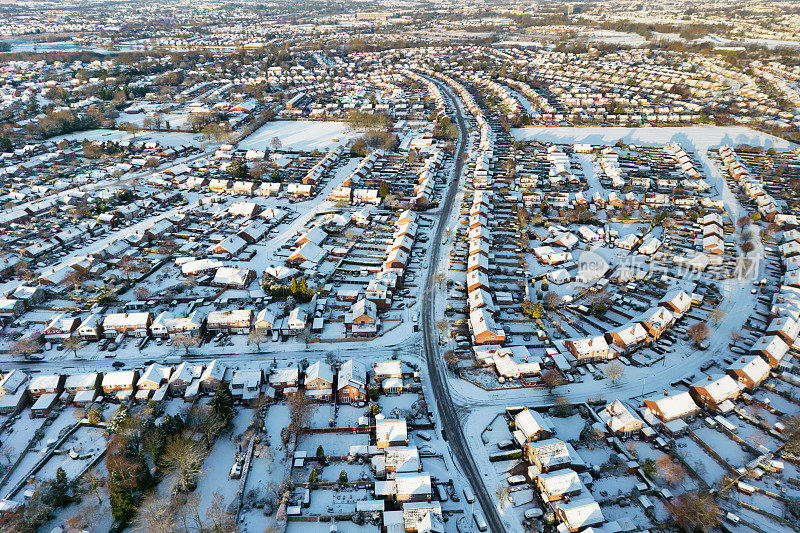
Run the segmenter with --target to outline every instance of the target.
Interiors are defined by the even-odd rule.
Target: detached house
[[[563,469],[549,473],[537,475],[533,480],[542,498],[546,502],[553,502],[571,498],[583,492],[587,492],[586,488],[581,481],[579,476],[574,470],[568,469]]]
[[[516,428],[513,434],[518,443],[522,446],[526,444],[537,440],[548,439],[556,432],[550,422],[537,412],[524,407],[514,418],[514,427]]]
[[[577,339],[571,339],[564,341],[564,345],[571,354],[575,357],[578,362],[589,362],[606,360],[615,356],[609,350],[609,346],[604,336],[600,336]]]
[[[644,425],[643,421],[636,417],[620,400],[616,400],[608,405],[599,413],[599,418],[603,421],[608,431],[617,436],[627,436],[640,432]]]
[[[215,359],[208,364],[200,378],[200,382],[199,391],[205,394],[214,394],[225,378],[225,376],[227,369],[224,364]]]
[[[665,307],[671,311],[676,317],[680,317],[690,309],[692,304],[692,299],[690,295],[682,290],[676,289],[669,292],[663,297],[659,303],[659,305]]]
[[[629,324],[610,332],[606,333],[605,336],[610,345],[612,345],[620,352],[624,354],[628,354],[649,342],[647,332],[640,322]]]
[[[337,378],[337,396],[338,402],[344,404],[363,405],[367,400],[366,392],[367,374],[366,367],[361,363],[351,359],[344,362],[340,367]]]
[[[725,372],[743,386],[747,391],[752,391],[759,386],[761,382],[769,376],[770,370],[770,366],[765,360],[758,356],[745,356],[733,362]]]
[[[646,409],[645,414],[646,420],[655,424],[659,424],[672,433],[676,433],[684,428],[685,424],[677,423],[673,424],[673,422],[683,422],[679,419],[690,418],[694,417],[698,413],[699,409],[688,392],[679,392],[671,394],[666,390],[662,396],[655,396],[645,399],[643,403]]]
[[[730,401],[736,399],[739,395],[741,390],[737,382],[730,376],[726,374],[720,374],[716,375],[709,375],[706,379],[702,379],[692,384],[690,388],[690,392],[692,396],[700,405],[709,410],[718,410],[722,412],[727,412],[733,409],[733,405]]]
[[[552,438],[525,444],[523,451],[527,461],[538,468],[539,471],[544,473],[564,468],[570,468],[574,470],[585,470],[585,463],[570,444],[555,438]]]
[[[304,385],[306,390],[306,395],[320,401],[330,401],[332,397],[333,381],[334,377],[333,370],[329,364],[318,360],[306,369]]]
[[[406,419],[396,419],[380,418],[381,414],[377,416],[375,429],[376,439],[376,446],[381,449],[393,446],[408,446],[408,433]]]
[[[758,340],[750,349],[750,354],[759,356],[768,362],[771,368],[777,367],[785,357],[789,350],[789,346],[778,335],[765,335]]]

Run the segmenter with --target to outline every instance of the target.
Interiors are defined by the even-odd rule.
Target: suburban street
[[[434,279],[438,269],[441,247],[441,239],[459,187],[465,149],[468,134],[466,124],[457,100],[448,87],[443,84],[439,84],[444,94],[448,96],[453,105],[460,134],[456,153],[452,179],[442,202],[438,222],[433,239],[434,246],[430,249],[429,264],[423,288],[422,308],[421,316],[423,343],[430,382],[440,416],[442,431],[468,480],[483,511],[490,530],[494,532],[504,532],[506,528],[487,490],[465,439],[451,396],[445,367],[439,349],[438,337],[435,328],[435,294]]]

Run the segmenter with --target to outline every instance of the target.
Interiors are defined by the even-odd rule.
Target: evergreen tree
[[[0,153],[6,153],[14,151],[13,145],[10,139],[6,136],[0,136]]]
[[[69,482],[65,472],[62,467],[58,467],[55,480],[52,486],[51,493],[54,505],[59,507],[64,505],[67,493],[69,489]]]
[[[227,171],[234,179],[239,180],[249,180],[249,171],[247,163],[241,160],[237,160],[232,162],[228,167]]]
[[[234,411],[233,407],[234,403],[234,399],[230,391],[228,384],[223,382],[217,389],[215,394],[210,401],[209,405],[216,414],[223,420],[226,425],[233,419]]]
[[[319,445],[316,451],[316,457],[319,463],[319,464],[324,465],[326,456],[325,455],[324,449],[322,445]]]
[[[298,285],[297,281],[294,277],[291,279],[290,290],[292,295],[298,294],[297,293],[298,289]]]
[[[135,510],[131,490],[122,483],[121,475],[117,472],[113,472],[109,479],[109,487],[111,511],[113,517],[117,522],[126,523],[133,515]]]

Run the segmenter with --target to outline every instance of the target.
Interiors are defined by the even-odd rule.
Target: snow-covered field
[[[357,136],[357,132],[352,129],[344,122],[298,121],[276,121],[267,123],[251,135],[239,143],[239,148],[264,150],[270,148],[272,140],[277,137],[280,141],[283,149],[306,151],[318,150],[323,151],[329,150],[338,145],[345,144],[351,139]]]
[[[144,132],[134,135],[124,131],[109,129],[95,129],[85,131],[77,132],[53,138],[52,140],[56,142],[61,139],[73,140],[108,141],[118,142],[123,141],[141,142],[154,141],[158,142],[162,146],[168,147],[187,146],[200,146],[203,142],[202,135],[189,133],[177,132]]]
[[[676,142],[703,150],[720,147],[725,144],[732,146],[747,144],[753,146],[761,146],[766,149],[773,148],[780,150],[791,149],[792,145],[787,141],[749,128],[737,126],[692,126],[688,127],[531,127],[511,129],[516,140],[530,141],[534,140],[564,144],[585,143],[596,145],[612,145],[621,140],[628,144],[662,146],[670,142]]]

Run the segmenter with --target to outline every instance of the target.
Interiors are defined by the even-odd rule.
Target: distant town
[[[671,0],[654,5],[627,1],[458,2],[167,0],[0,1],[0,531],[12,533],[636,533],[655,532],[792,533],[800,528],[800,4],[794,1],[693,3]]]

